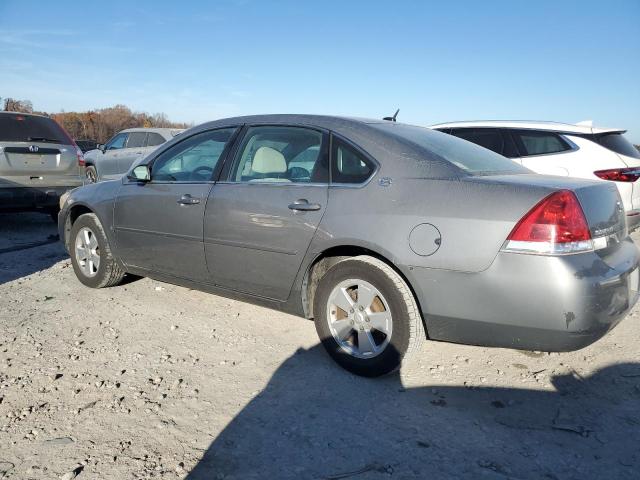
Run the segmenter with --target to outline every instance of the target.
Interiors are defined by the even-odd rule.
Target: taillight
[[[75,145],[77,157],[78,166],[83,167],[85,166],[85,162],[83,154],[80,148],[76,145]]]
[[[507,251],[542,254],[565,254],[593,250],[594,246],[584,213],[574,193],[567,190],[561,190],[546,197],[531,209],[517,224],[508,237],[503,249]]]
[[[605,180],[624,182],[633,182],[640,178],[640,168],[621,168],[617,169],[611,169],[595,171],[594,174],[598,177]]]

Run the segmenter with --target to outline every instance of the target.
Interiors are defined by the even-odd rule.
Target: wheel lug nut
[[[354,309],[352,308],[351,307],[349,312],[351,313],[354,313]]]
[[[364,320],[367,322],[370,322],[370,319],[368,317]]]
[[[360,311],[363,311],[364,309],[363,305],[362,307],[361,305],[359,308]]]

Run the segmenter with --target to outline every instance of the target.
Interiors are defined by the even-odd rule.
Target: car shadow
[[[48,214],[36,213],[0,213],[0,284],[12,281],[46,269],[64,259],[69,258],[58,238],[57,227]]]
[[[371,479],[392,478],[413,479],[470,478],[562,479],[613,478],[639,478],[640,464],[640,363],[627,363],[608,366],[585,378],[572,371],[550,376],[547,390],[494,386],[459,386],[432,384],[418,388],[405,388],[398,374],[374,380],[353,376],[333,364],[319,345],[307,350],[299,350],[279,367],[266,386],[229,424],[215,439],[186,478],[190,480],[219,479],[307,478],[336,480],[344,478]],[[430,383],[426,371],[424,381]]]

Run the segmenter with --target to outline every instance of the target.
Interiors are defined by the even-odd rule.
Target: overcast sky
[[[578,1],[457,1],[453,2],[365,1],[286,1],[152,2],[24,1],[0,0],[0,96],[31,100],[37,110],[66,111],[105,107],[120,103],[140,111],[167,113],[172,120],[197,123],[227,116],[260,113],[317,113],[372,117],[388,116],[400,107],[399,120],[424,125],[445,121],[483,119],[528,119],[573,122],[593,119],[596,125],[629,129],[628,139],[640,144],[640,0]]]

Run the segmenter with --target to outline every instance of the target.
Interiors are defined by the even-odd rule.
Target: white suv
[[[629,231],[640,226],[640,184],[636,181],[640,176],[640,152],[623,136],[625,130],[617,129],[595,128],[588,122],[582,122],[575,125],[551,122],[509,121],[469,121],[433,125],[430,128],[454,135],[494,151],[519,163],[537,173],[614,181],[620,193],[626,212]]]

